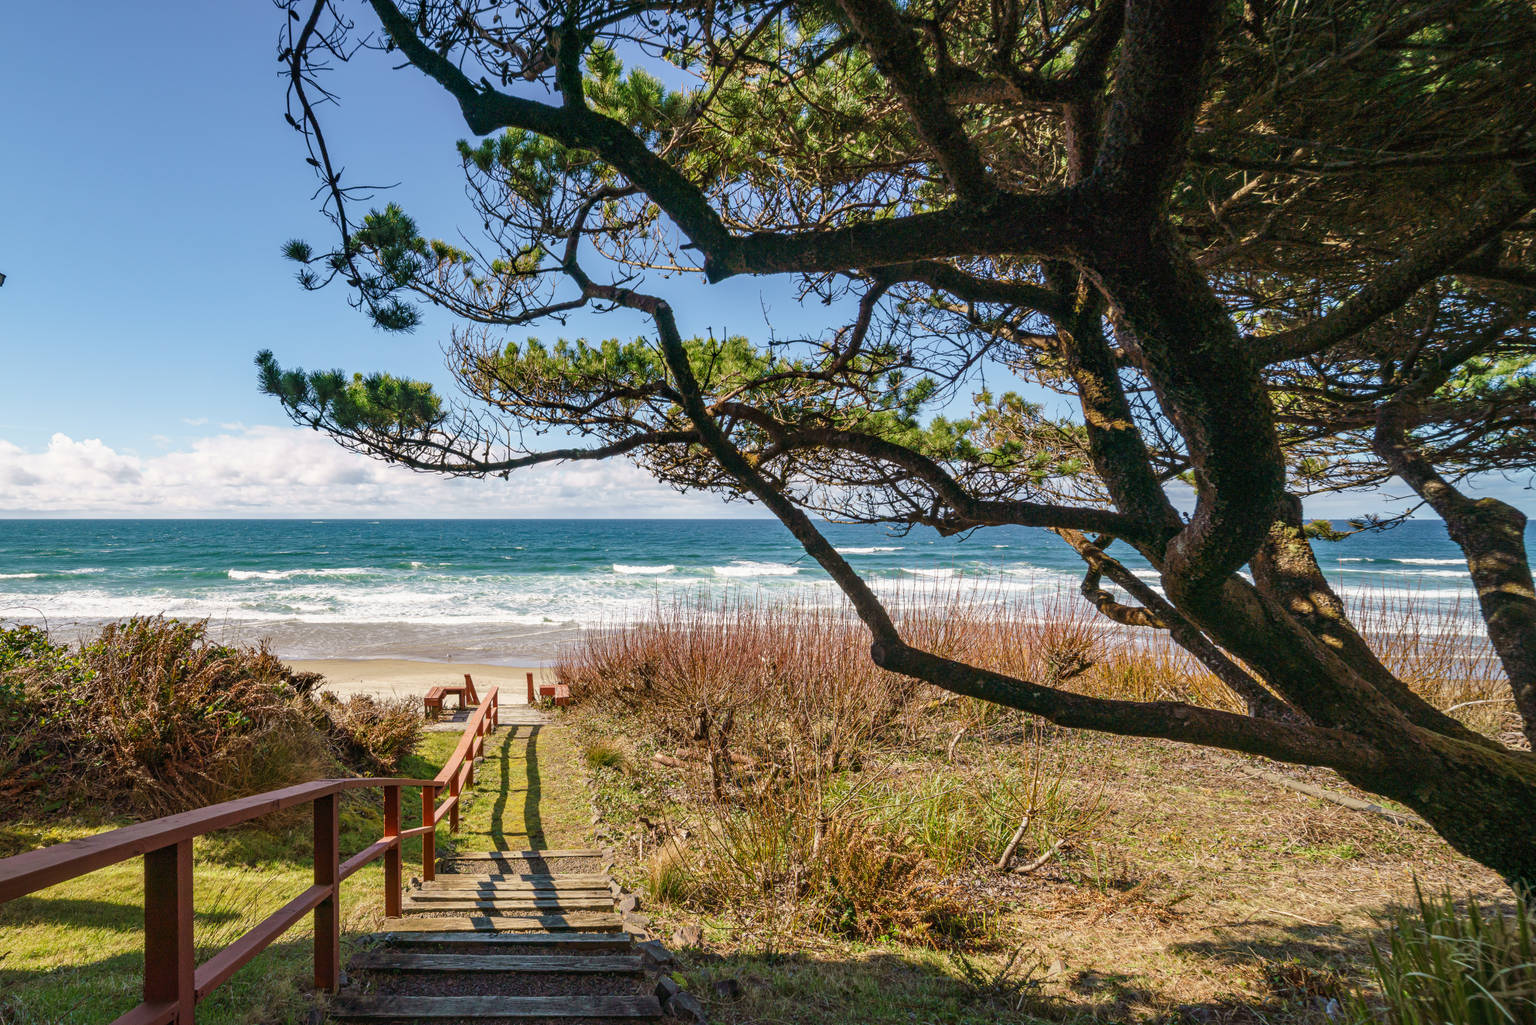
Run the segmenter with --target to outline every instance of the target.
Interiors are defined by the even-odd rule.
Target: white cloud
[[[291,516],[340,517],[423,516],[553,517],[606,516],[633,517],[739,515],[750,513],[743,505],[728,507],[710,495],[682,495],[650,479],[643,471],[624,461],[551,465],[515,473],[507,480],[449,480],[392,466],[346,451],[320,434],[286,427],[257,426],[206,436],[178,450],[146,457],[110,447],[99,439],[78,440],[56,433],[42,451],[30,451],[0,439],[0,516]]]

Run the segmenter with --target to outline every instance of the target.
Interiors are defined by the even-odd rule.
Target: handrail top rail
[[[351,777],[322,779],[157,818],[0,859],[0,903],[191,838],[347,790],[392,786],[439,789],[440,781],[397,777]]]
[[[476,735],[476,728],[489,716],[491,709],[498,706],[498,687],[492,687],[467,721],[456,748],[435,778],[435,783],[440,786],[447,786],[458,772],[474,742]]]

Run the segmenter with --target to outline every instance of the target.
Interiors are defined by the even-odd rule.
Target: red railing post
[[[421,789],[422,805],[422,826],[429,827],[422,837],[422,877],[424,881],[432,881],[435,877],[435,786],[427,785]]]
[[[145,885],[144,907],[145,937],[144,1002],[150,1004],[171,1003],[176,1004],[175,1025],[192,1025],[195,1017],[195,975],[196,961],[193,943],[193,843],[190,838],[146,853],[144,857]]]
[[[314,980],[316,988],[335,993],[340,983],[340,906],[339,797],[333,793],[316,799],[313,804],[314,816],[314,883],[330,887],[329,895],[314,909]]]
[[[536,704],[536,700],[534,680],[534,675],[531,671],[526,674],[527,684],[527,703],[531,706]]]
[[[455,834],[458,830],[459,818],[459,809],[458,800],[461,790],[461,774],[455,770],[449,782],[449,796],[452,803],[449,810],[450,832]]]
[[[393,837],[395,842],[384,854],[385,917],[399,917],[401,913],[401,872],[402,856],[400,836],[400,787],[392,785],[384,786],[384,830],[385,838]]]
[[[475,726],[475,733],[470,745],[466,762],[467,770],[465,780],[466,786],[472,787],[475,782],[475,765],[483,755],[483,740],[485,720],[482,716]]]

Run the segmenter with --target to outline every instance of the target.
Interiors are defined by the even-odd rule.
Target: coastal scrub
[[[313,691],[313,678],[293,672],[263,645],[238,648],[209,641],[205,623],[156,618],[135,618],[105,625],[97,635],[76,645],[62,645],[38,628],[24,626],[0,631],[0,812],[24,817],[64,809],[149,816],[169,813],[328,775],[389,772],[417,745],[421,721],[416,709],[358,697],[344,703]]]

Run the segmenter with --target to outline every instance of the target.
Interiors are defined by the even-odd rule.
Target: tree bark
[[[1257,590],[1279,603],[1302,625],[1391,700],[1416,725],[1472,743],[1495,747],[1499,745],[1436,709],[1397,678],[1379,659],[1349,620],[1344,605],[1323,574],[1303,527],[1300,501],[1286,493],[1277,509],[1270,531],[1250,562]]]
[[[1148,585],[1077,532],[1057,531],[1085,561],[1090,570],[1081,587],[1085,597],[1110,619],[1130,625],[1150,626],[1166,631],[1171,639],[1193,655],[1243,702],[1249,716],[1287,721],[1299,721],[1298,713],[1271,694],[1262,684],[1226,655],[1192,623]],[[1141,608],[1127,610],[1141,615],[1122,617],[1109,607],[1118,605],[1109,595],[1098,588],[1099,575],[1107,576],[1141,603]]]
[[[1466,558],[1490,641],[1505,670],[1528,742],[1536,749],[1536,589],[1524,541],[1527,517],[1518,509],[1491,496],[1473,500],[1445,479],[1413,444],[1407,432],[1413,409],[1406,394],[1383,405],[1375,434],[1375,450],[1388,466],[1440,515],[1452,540],[1461,548]]]

